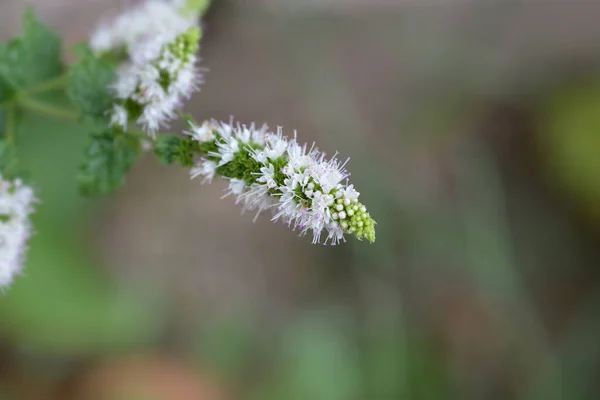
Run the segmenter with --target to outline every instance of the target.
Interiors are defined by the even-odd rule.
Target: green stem
[[[6,110],[6,140],[9,145],[14,147],[15,141],[16,122],[15,113],[15,108],[14,103],[9,103]]]
[[[35,99],[30,98],[26,97],[18,97],[18,104],[24,108],[34,111],[59,119],[66,120],[72,122],[78,122],[78,114],[74,111],[69,109],[65,109],[41,102]]]
[[[146,133],[144,131],[136,129],[131,129],[133,130],[128,130],[126,133],[132,136],[134,136],[147,141],[155,142],[155,139],[154,139]]]
[[[44,82],[36,86],[29,88],[24,89],[19,92],[19,95],[28,95],[36,93],[42,93],[50,91],[59,89],[63,89],[67,86],[68,82],[68,74],[64,74],[58,77]]]

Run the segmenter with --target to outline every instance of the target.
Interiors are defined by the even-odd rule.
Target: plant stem
[[[144,131],[136,129],[131,129],[133,130],[128,130],[126,133],[132,136],[138,137],[138,138],[152,142],[153,142],[156,140],[154,139],[146,133]]]
[[[19,92],[19,95],[27,95],[37,93],[42,93],[58,89],[62,89],[65,88],[68,82],[68,74],[64,74],[58,77],[44,82],[36,86],[24,89]]]
[[[78,122],[78,116],[76,112],[69,109],[65,109],[41,102],[35,99],[30,98],[26,97],[18,97],[18,104],[24,108],[34,111],[59,119],[66,120],[72,122]]]
[[[16,121],[15,120],[15,108],[14,103],[10,102],[7,106],[6,111],[6,141],[10,146],[14,146],[15,142]]]

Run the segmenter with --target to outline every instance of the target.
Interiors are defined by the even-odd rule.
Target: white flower
[[[348,176],[347,172],[343,169],[343,165],[339,165],[336,159],[333,159],[328,162],[321,162],[310,169],[311,176],[322,188],[324,192],[328,193],[332,191],[335,187],[341,183],[344,178]]]
[[[232,194],[240,196],[243,193],[246,186],[246,181],[234,178],[233,178],[229,180],[229,189],[225,194],[223,197],[224,198]]]
[[[218,166],[221,166],[228,163],[233,160],[235,155],[240,149],[239,143],[237,138],[233,136],[230,136],[220,141],[217,142],[218,152],[210,152],[209,155],[220,158]]]
[[[114,105],[111,115],[111,120],[109,124],[121,127],[126,130],[128,121],[128,112],[123,106],[119,105]]]
[[[204,83],[203,76],[199,69],[195,65],[197,61],[197,57],[193,55],[190,55],[189,60],[181,66],[179,70],[175,70],[171,69],[169,73],[176,77],[169,87],[169,95],[181,98],[189,99],[193,93],[199,90],[200,85]]]
[[[22,270],[27,248],[27,242],[32,233],[31,223],[29,218],[33,210],[33,204],[36,200],[33,190],[28,186],[24,185],[20,180],[11,181],[5,180],[0,178],[0,288],[10,285],[16,275],[20,274]]]
[[[246,188],[248,189],[238,197],[238,202],[243,202],[243,211],[248,210],[257,210],[253,221],[257,221],[256,220],[262,211],[270,209],[273,205],[273,200],[269,193],[269,189],[264,185],[255,183]]]
[[[231,137],[235,137],[239,141],[243,143],[250,143],[263,145],[268,131],[268,126],[265,124],[259,128],[253,123],[249,126],[239,124],[241,123],[234,124],[232,119],[229,123],[215,121],[211,121],[216,130],[225,140]]]
[[[193,123],[189,124],[191,130],[183,132],[191,137],[200,143],[203,143],[212,141],[216,138],[213,132],[213,126],[209,121],[205,121],[201,126],[198,126]]]
[[[354,185],[351,184],[341,190],[340,192],[345,199],[349,199],[352,202],[357,202],[359,195],[361,194],[354,189]]]
[[[267,165],[269,166],[261,167],[260,170],[259,178],[257,178],[257,182],[263,183],[264,184],[270,189],[277,187],[277,185],[274,179],[275,175],[274,166],[271,164]]]
[[[203,182],[211,182],[214,177],[217,168],[217,164],[215,162],[208,160],[203,160],[190,170],[190,175],[192,179],[200,176],[204,176]]]
[[[137,88],[139,83],[139,73],[137,69],[134,65],[130,64],[125,64],[120,66],[117,70],[117,74],[118,78],[110,86],[110,88],[114,94],[116,98],[125,100],[129,98],[133,95]]]
[[[289,142],[287,149],[287,155],[289,159],[288,165],[286,166],[286,170],[290,172],[299,170],[303,168],[309,168],[317,163],[317,158],[319,151],[315,148],[314,144],[309,148],[307,148],[307,145],[301,146],[296,142],[296,139],[294,139]]]
[[[278,132],[276,135],[272,134],[266,136],[265,156],[272,160],[274,160],[280,157],[284,154],[287,149],[288,145],[288,141],[283,137],[282,128],[278,126]]]
[[[233,121],[233,119],[232,119],[229,124],[224,122],[214,121],[212,121],[214,128],[218,133],[221,136],[225,139],[227,139],[231,137],[234,131],[234,126],[232,125]]]

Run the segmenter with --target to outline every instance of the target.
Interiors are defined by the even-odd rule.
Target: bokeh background
[[[0,399],[34,400],[315,400],[474,399],[595,399],[600,389],[600,1],[589,0],[214,0],[204,19],[203,57],[207,82],[187,108],[198,120],[210,117],[280,125],[329,152],[349,156],[353,180],[378,223],[376,244],[351,241],[342,247],[318,246],[264,217],[243,216],[231,198],[222,199],[223,182],[202,186],[179,167],[158,166],[149,154],[134,167],[125,186],[113,196],[99,199],[78,198],[74,177],[86,135],[70,125],[28,116],[18,142],[42,197],[25,275],[0,297]],[[18,33],[20,15],[28,3],[71,44],[84,40],[99,19],[110,17],[133,2],[120,0],[0,0],[0,39]]]

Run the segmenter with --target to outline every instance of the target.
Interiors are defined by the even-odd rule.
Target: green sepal
[[[82,194],[88,196],[109,194],[124,184],[126,175],[141,153],[141,144],[139,138],[126,134],[117,128],[109,128],[102,131],[90,134],[90,140],[84,152],[84,159],[78,174],[79,187]]]
[[[167,164],[172,164],[177,162],[184,167],[189,168],[193,166],[196,155],[200,153],[200,147],[198,142],[190,138],[184,138],[174,135],[160,135],[157,140],[154,149],[154,153],[160,163]]]
[[[218,157],[214,157],[209,155],[211,153],[217,153],[218,151],[217,141],[219,140],[220,136],[218,136],[218,132],[214,131],[213,132],[217,139],[212,141],[204,142],[200,144],[199,145],[199,152],[203,154],[204,155],[206,155],[209,160],[218,161],[219,159]]]
[[[250,144],[246,144],[243,150],[234,154],[233,160],[217,168],[217,173],[224,177],[244,180],[249,185],[256,182],[256,173],[260,172],[261,164],[251,156],[250,150],[256,148],[260,148],[263,146],[259,146]]]

